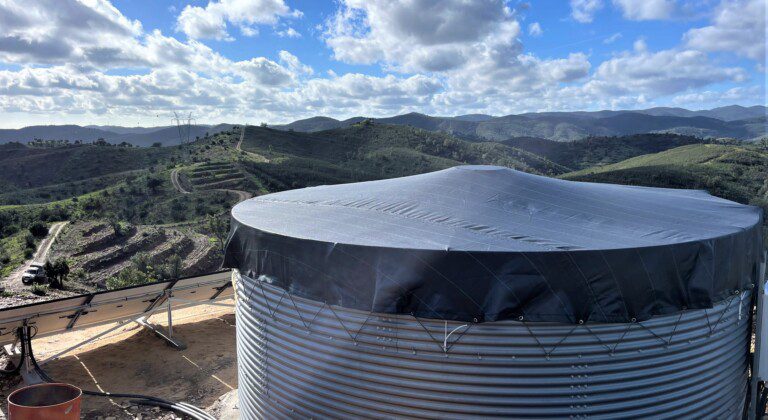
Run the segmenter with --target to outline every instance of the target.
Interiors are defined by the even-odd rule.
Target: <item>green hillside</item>
[[[532,153],[503,144],[487,142],[483,143],[468,142],[443,133],[427,131],[407,126],[396,126],[367,122],[363,122],[347,127],[312,133],[305,133],[275,130],[261,127],[248,127],[241,149],[265,156],[269,162],[249,163],[250,170],[268,174],[274,181],[281,177],[288,177],[281,188],[311,185],[317,183],[342,182],[402,176],[432,171],[462,164],[485,164],[506,166],[536,174],[555,175],[566,172],[567,168]],[[279,183],[270,181],[273,186]]]
[[[100,176],[140,169],[171,160],[179,153],[179,149],[174,147],[164,148],[142,148],[84,144],[45,148],[30,147],[18,144],[3,145],[0,155],[0,183],[6,183],[19,188],[34,188],[48,185],[65,183],[70,181],[89,180]]]
[[[768,151],[742,145],[694,144],[671,149],[658,153],[640,156],[602,167],[585,169],[563,175],[562,178],[573,180],[674,188],[703,189],[717,196],[743,203],[762,206],[768,212]]]
[[[501,143],[542,156],[556,163],[574,170],[584,169],[594,166],[601,166],[614,163],[637,156],[658,152],[690,144],[698,144],[708,142],[700,138],[670,134],[639,134],[630,136],[612,137],[591,137],[570,142],[562,142],[532,137],[519,137],[504,141]]]

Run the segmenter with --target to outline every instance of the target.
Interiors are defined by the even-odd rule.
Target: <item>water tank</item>
[[[394,418],[566,417],[617,418],[740,417],[746,397],[752,289],[763,261],[760,211],[703,192],[571,182],[536,176],[498,167],[466,166],[404,178],[295,190],[262,196],[234,206],[225,264],[232,268],[237,295],[239,394],[243,418]]]

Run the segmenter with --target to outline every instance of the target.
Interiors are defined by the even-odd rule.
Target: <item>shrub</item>
[[[34,284],[31,289],[31,292],[35,295],[39,296],[43,296],[47,295],[49,289],[47,285],[39,284]]]
[[[39,221],[35,221],[29,228],[30,233],[37,238],[42,238],[48,235],[48,228],[45,223]]]
[[[35,237],[31,234],[29,233],[25,235],[25,248],[30,249],[34,250],[35,249],[36,241]]]

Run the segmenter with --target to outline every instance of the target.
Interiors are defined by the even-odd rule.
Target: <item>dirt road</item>
[[[175,189],[183,194],[188,194],[191,193],[182,187],[179,177],[179,168],[178,168],[171,170],[171,181]]]
[[[242,143],[244,139],[245,129],[246,129],[246,125],[243,125],[241,129],[241,132],[239,140],[236,146],[236,150],[242,150],[241,147]]]
[[[21,278],[24,273],[30,266],[31,262],[44,262],[47,258],[51,247],[57,237],[68,223],[68,221],[53,223],[49,229],[49,234],[40,243],[32,259],[26,261],[6,278],[3,285],[7,291],[19,291],[28,287],[22,283]]]
[[[259,154],[253,152],[242,150],[241,146],[244,139],[245,130],[247,125],[243,125],[238,143],[236,145],[236,150],[244,152],[249,155],[255,158],[259,161],[267,163],[269,163],[269,159]]]

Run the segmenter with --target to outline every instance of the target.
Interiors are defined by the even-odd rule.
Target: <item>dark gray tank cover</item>
[[[688,309],[706,308],[753,285],[762,259],[761,210],[709,195],[706,191],[665,189],[565,181],[493,166],[462,166],[431,173],[387,180],[300,189],[265,195],[235,205],[224,265],[299,296],[344,307],[383,313],[413,314],[418,317],[482,322],[509,319],[567,322],[629,322]]]

